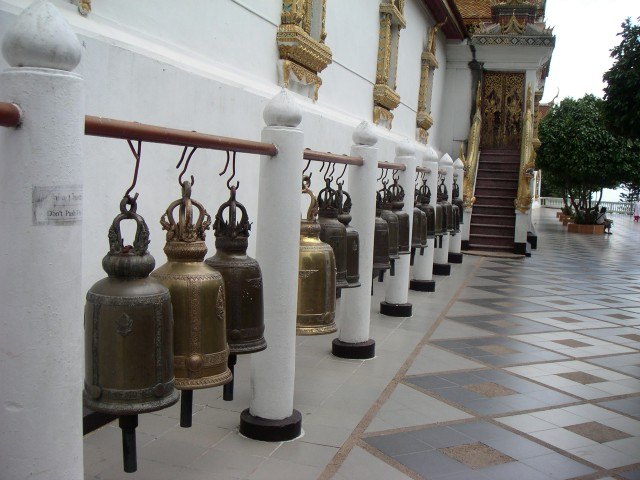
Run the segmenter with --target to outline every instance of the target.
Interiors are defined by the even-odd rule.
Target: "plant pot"
[[[572,233],[589,234],[604,234],[604,225],[598,224],[594,225],[582,224],[568,223],[568,232]]]
[[[564,217],[562,220],[563,227],[564,226],[566,226],[571,223],[571,218],[569,217]]]
[[[556,218],[558,218],[562,215],[563,215],[561,211],[557,211],[559,212],[556,212]]]

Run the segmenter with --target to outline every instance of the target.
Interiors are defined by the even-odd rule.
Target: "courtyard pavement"
[[[116,421],[84,437],[85,479],[172,479],[374,480],[435,479],[439,480],[640,479],[640,259],[633,248],[640,242],[640,226],[627,217],[614,215],[613,235],[570,235],[555,218],[555,210],[534,210],[539,246],[530,259],[503,259],[464,255],[463,265],[454,265],[450,277],[436,277],[436,293],[409,292],[414,317],[404,319],[380,316],[377,308],[384,295],[384,285],[376,283],[372,303],[371,336],[376,342],[376,358],[368,361],[342,360],[330,355],[332,336],[297,337],[295,407],[302,413],[304,436],[292,442],[270,443],[249,440],[238,434],[239,414],[249,405],[249,358],[238,357],[235,400],[224,403],[221,388],[194,392],[194,424],[189,430],[178,427],[179,406],[141,416],[138,431],[138,473],[125,475],[122,470],[120,432]]]

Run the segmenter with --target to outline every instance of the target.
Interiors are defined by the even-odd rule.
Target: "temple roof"
[[[465,25],[473,25],[482,22],[491,22],[493,21],[491,8],[493,4],[502,3],[506,4],[511,3],[517,4],[530,3],[535,4],[538,8],[538,13],[543,14],[546,5],[546,0],[505,0],[501,1],[497,0],[455,0],[455,3],[464,21]]]

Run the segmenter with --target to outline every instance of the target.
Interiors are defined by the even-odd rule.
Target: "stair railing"
[[[530,210],[532,203],[531,184],[534,176],[535,162],[535,142],[539,143],[534,134],[534,125],[532,99],[532,87],[530,83],[527,88],[526,107],[524,118],[522,131],[520,167],[519,171],[517,196],[514,202],[516,210],[525,213]]]
[[[463,189],[463,200],[465,208],[471,208],[476,200],[474,195],[480,150],[481,118],[481,85],[478,84],[476,95],[476,100],[475,111],[468,136],[466,156],[464,155],[462,144],[460,147],[460,157],[464,164]]]

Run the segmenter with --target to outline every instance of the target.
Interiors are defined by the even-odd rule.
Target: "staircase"
[[[473,207],[470,227],[469,250],[475,250],[505,252],[513,252],[514,248],[515,224],[515,210],[514,203],[517,193],[520,162],[520,154],[518,150],[485,150],[480,153],[475,188],[476,201]]]

